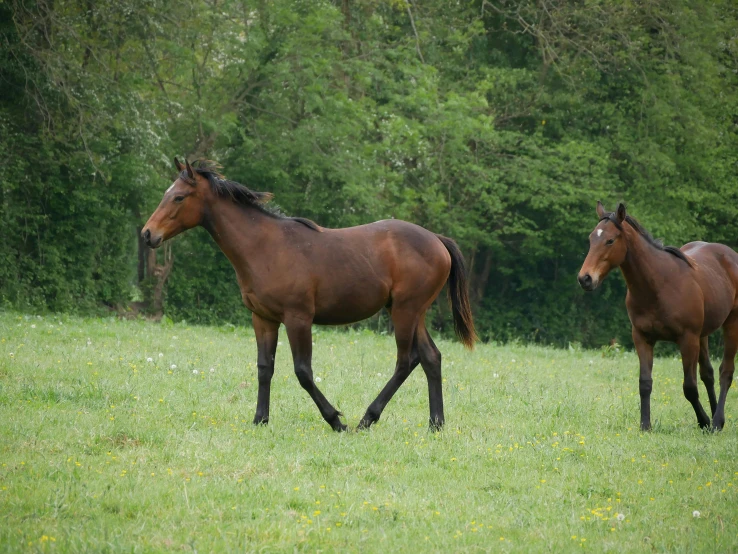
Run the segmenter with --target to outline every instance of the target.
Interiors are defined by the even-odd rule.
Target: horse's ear
[[[626,208],[625,204],[621,203],[619,203],[617,209],[616,217],[619,222],[623,222],[625,220],[626,216]]]
[[[604,218],[606,214],[606,211],[602,202],[598,200],[597,203],[596,210],[597,214],[600,219]]]
[[[194,179],[194,172],[192,168],[187,159],[185,159],[187,174],[190,179]]]
[[[175,166],[179,172],[180,172],[185,169],[185,166],[179,161],[177,157],[175,157],[174,160]]]

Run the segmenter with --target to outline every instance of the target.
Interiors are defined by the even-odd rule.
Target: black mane
[[[625,221],[635,230],[652,246],[659,250],[667,252],[686,262],[690,267],[694,267],[691,261],[679,248],[671,246],[665,246],[661,239],[654,238],[636,219],[629,215],[625,215]],[[611,221],[618,229],[622,230],[621,222],[617,218],[617,210],[614,212],[607,212],[599,221],[607,220]]]
[[[254,191],[237,182],[226,179],[218,170],[220,166],[215,162],[208,160],[197,160],[191,165],[194,172],[207,179],[213,192],[220,197],[229,198],[236,204],[253,207],[265,214],[276,219],[286,219],[298,222],[316,231],[320,232],[319,226],[311,220],[300,217],[290,217],[283,214],[279,208],[275,206],[268,207],[264,205],[271,200],[273,196],[271,192],[262,192]],[[178,177],[187,182],[192,183],[192,179],[188,175],[187,170],[183,169]]]

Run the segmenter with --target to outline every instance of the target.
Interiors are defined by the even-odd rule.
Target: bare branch
[[[420,59],[422,63],[425,63],[420,47],[420,42],[414,19],[411,8],[410,0],[406,0],[406,7],[407,11],[415,37],[416,45],[416,50]]]

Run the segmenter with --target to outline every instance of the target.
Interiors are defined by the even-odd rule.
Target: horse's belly
[[[389,288],[380,283],[374,283],[360,288],[351,287],[351,290],[346,290],[342,292],[334,290],[328,291],[324,294],[317,294],[314,319],[315,324],[330,325],[339,325],[357,322],[371,317],[389,303]]]
[[[337,305],[317,311],[317,309],[313,320],[315,324],[324,325],[338,325],[354,323],[368,318],[374,315],[386,305],[387,300],[372,303],[366,302],[353,302],[347,301],[341,305]]]
[[[723,324],[732,310],[732,302],[726,298],[724,302],[705,304],[705,314],[702,332],[702,336],[708,335],[718,330]]]

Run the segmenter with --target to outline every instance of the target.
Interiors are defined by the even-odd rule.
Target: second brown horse
[[[620,267],[627,285],[626,307],[632,324],[632,336],[640,363],[641,428],[648,431],[651,427],[650,410],[654,342],[659,340],[675,342],[681,351],[684,376],[683,387],[684,395],[694,408],[700,427],[707,428],[711,423],[700,402],[697,384],[697,366],[699,362],[700,376],[706,388],[713,417],[713,427],[718,430],[724,427],[726,397],[733,380],[735,355],[738,348],[738,254],[727,246],[715,243],[691,242],[679,249],[663,245],[652,237],[635,219],[628,215],[624,204],[619,204],[615,212],[607,212],[599,201],[596,213],[601,220],[590,235],[590,249],[578,276],[579,283],[586,290],[594,290],[614,267]],[[716,399],[714,385],[714,374],[708,350],[708,336],[721,327],[724,333],[724,351],[720,371],[720,396]]]
[[[324,418],[336,432],[346,430],[340,414],[319,390],[313,378],[311,325],[316,324],[347,324],[370,317],[384,307],[390,311],[395,330],[397,357],[394,374],[361,419],[359,427],[368,427],[378,420],[385,406],[418,364],[422,366],[428,381],[431,427],[438,428],[444,423],[440,353],[425,327],[425,314],[448,280],[455,329],[462,342],[471,349],[476,338],[468,297],[463,257],[454,241],[407,222],[390,220],[344,229],[325,229],[306,219],[285,217],[262,206],[272,194],[253,191],[238,183],[224,179],[212,164],[184,165],[175,160],[179,175],[142,231],[145,242],[152,248],[188,229],[200,225],[207,230],[231,262],[236,272],[243,300],[251,312],[258,348],[258,395],[254,424],[266,423],[269,418],[270,389],[280,323],[285,325],[293,357],[295,373],[302,387],[309,393]]]

